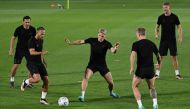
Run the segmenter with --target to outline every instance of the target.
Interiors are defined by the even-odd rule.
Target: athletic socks
[[[142,102],[141,100],[137,100],[138,107],[143,107]]]
[[[41,99],[45,99],[47,94],[47,92],[43,92],[42,90]]]
[[[11,77],[10,80],[12,82],[14,82],[14,77]]]
[[[179,70],[175,70],[175,74],[178,75],[179,75]]]
[[[24,81],[27,85],[31,84],[29,82],[29,79],[27,79]]]
[[[157,100],[157,98],[154,98],[153,101],[153,106],[157,106],[158,105]]]
[[[160,75],[160,70],[156,70],[156,75],[160,76],[158,75]]]
[[[85,95],[85,91],[81,91],[81,97],[85,98],[84,97]]]

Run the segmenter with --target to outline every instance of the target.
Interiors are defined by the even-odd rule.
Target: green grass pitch
[[[57,103],[58,98],[62,96],[67,96],[71,102],[67,109],[136,109],[137,105],[132,92],[131,86],[132,76],[129,75],[129,57],[131,49],[131,44],[136,40],[135,33],[135,29],[138,27],[145,27],[147,30],[147,37],[153,41],[158,45],[159,41],[154,38],[154,30],[158,16],[162,13],[161,5],[165,0],[70,0],[70,10],[52,9],[50,6],[53,1],[37,0],[10,0],[0,0],[0,109],[61,109]],[[34,89],[27,89],[24,93],[20,91],[20,85],[22,81],[27,75],[27,70],[25,66],[25,59],[22,63],[15,78],[16,84],[16,88],[14,89],[9,88],[9,72],[13,62],[13,57],[8,57],[9,43],[10,39],[13,34],[15,28],[22,23],[22,17],[26,15],[32,16],[32,25],[36,27],[41,26],[45,26],[47,34],[45,38],[44,49],[49,51],[49,53],[46,57],[48,64],[48,69],[50,83],[49,92],[47,97],[51,105],[47,106],[39,104],[39,99],[41,95],[41,82],[35,85]],[[175,79],[174,71],[172,67],[171,59],[169,56],[165,58],[160,79],[155,81],[158,94],[159,109],[190,109],[190,86],[189,88],[190,80],[189,59],[190,52],[189,48],[190,44],[189,42],[190,8],[190,0],[166,0],[171,2],[172,8],[172,12],[176,13],[179,17],[183,28],[183,42],[181,46],[178,46],[180,71],[184,78],[185,79],[179,81]],[[115,83],[115,91],[121,95],[121,99],[114,99],[108,96],[108,92],[107,85],[105,81],[98,72],[90,79],[88,88],[86,94],[86,102],[82,103],[78,102],[77,98],[80,94],[80,82],[83,76],[83,73],[88,62],[90,50],[89,49],[89,45],[71,46],[64,44],[64,38],[68,37],[73,40],[76,39],[83,39],[97,35],[97,30],[102,27],[108,29],[107,39],[113,43],[119,41],[121,44],[118,54],[114,55],[109,52],[107,54],[107,62],[113,76]],[[146,82],[143,82],[140,87],[143,103],[146,109],[152,109],[152,101],[150,97]],[[66,0],[54,1],[57,2],[66,4]]]

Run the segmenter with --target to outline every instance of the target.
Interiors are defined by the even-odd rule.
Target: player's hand
[[[131,76],[134,72],[134,68],[131,68],[129,73],[130,73]]]
[[[118,42],[116,42],[115,45],[116,48],[118,49],[120,45],[120,43]]]
[[[10,49],[9,51],[9,55],[12,56],[13,56],[14,53],[12,52],[14,52],[13,49]]]
[[[44,51],[43,50],[42,55],[47,55],[48,53],[48,51]]]
[[[178,38],[178,42],[180,46],[182,43],[182,38]]]
[[[71,43],[69,39],[67,38],[65,38],[65,43],[70,44]]]

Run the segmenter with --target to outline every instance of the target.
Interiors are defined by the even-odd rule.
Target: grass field
[[[14,0],[0,0],[0,81],[0,109],[58,109],[62,108],[57,105],[57,101],[60,96],[67,96],[70,101],[69,109],[136,109],[137,105],[132,92],[131,86],[132,76],[129,75],[129,57],[132,43],[136,40],[135,33],[135,29],[138,27],[145,27],[147,30],[147,37],[153,41],[158,45],[160,43],[154,37],[154,29],[158,16],[162,13],[161,4],[166,0],[70,0],[70,10],[51,9],[50,5],[53,1],[37,0],[18,0],[20,1]],[[35,85],[33,89],[27,89],[24,93],[20,91],[20,85],[23,79],[25,79],[27,75],[27,71],[24,59],[16,75],[16,89],[9,88],[9,72],[13,62],[13,57],[8,57],[9,43],[10,39],[13,34],[15,28],[22,24],[22,17],[26,15],[32,16],[32,25],[36,27],[45,25],[47,34],[45,38],[44,49],[49,51],[49,53],[46,57],[48,64],[48,69],[50,84],[49,92],[47,97],[51,105],[47,106],[39,104],[39,99],[41,95],[41,83]],[[190,84],[189,57],[190,51],[188,47],[190,46],[189,38],[190,12],[190,0],[169,0],[172,5],[172,11],[179,16],[183,29],[183,35],[184,39],[182,45],[178,47],[179,56],[180,72],[184,76],[184,80],[176,80],[170,57],[165,57],[160,79],[155,81],[158,94],[159,109],[189,109],[190,105],[189,101],[190,91],[189,82]],[[64,43],[64,38],[68,37],[73,40],[76,39],[84,39],[90,37],[96,37],[98,28],[103,27],[108,29],[107,39],[114,43],[118,41],[122,44],[116,56],[109,52],[107,55],[107,62],[113,76],[115,83],[115,91],[121,95],[121,99],[114,99],[108,96],[108,92],[107,85],[103,78],[97,73],[93,76],[89,82],[89,86],[86,93],[86,102],[83,103],[79,102],[77,98],[80,94],[80,82],[83,76],[83,73],[88,62],[89,56],[89,45],[75,46],[69,46]],[[152,101],[149,95],[149,91],[144,81],[140,87],[143,102],[146,109],[152,109]],[[60,3],[63,1],[55,1]]]

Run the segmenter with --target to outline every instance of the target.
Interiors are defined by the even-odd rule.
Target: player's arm
[[[134,51],[132,51],[130,57],[130,74],[133,74],[134,72],[134,67],[136,55],[136,52]]]
[[[156,24],[155,31],[155,36],[157,40],[159,37],[159,29],[160,25]]]
[[[12,56],[14,51],[14,45],[16,38],[15,36],[12,36],[10,42],[9,55]]]
[[[178,40],[179,44],[181,44],[183,39],[182,32],[182,26],[180,24],[178,25],[177,26],[178,33],[179,37],[178,35]]]
[[[116,43],[115,43],[114,47],[111,47],[111,52],[115,54],[117,51],[120,45],[120,43],[118,42]]]
[[[30,55],[44,55],[48,54],[48,51],[44,51],[40,52],[37,51],[36,52],[34,48],[30,48],[29,51]]]
[[[85,40],[79,40],[71,41],[67,38],[65,38],[65,43],[69,44],[70,45],[78,45],[85,44]]]
[[[155,44],[154,47],[154,51],[153,51],[155,55],[157,60],[156,69],[160,69],[161,60],[161,56],[160,55],[157,47],[156,46]]]

